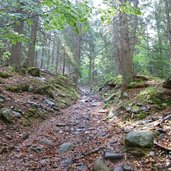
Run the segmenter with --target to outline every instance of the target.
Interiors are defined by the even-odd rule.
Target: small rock
[[[124,157],[122,154],[113,152],[106,152],[104,157],[106,158],[104,159],[108,159],[112,161],[114,160],[121,159]]]
[[[150,108],[146,106],[142,106],[141,109],[141,110],[145,112],[149,112]]]
[[[107,166],[101,159],[97,159],[95,162],[94,167],[94,171],[110,171],[110,170]]]
[[[5,108],[1,108],[0,111],[0,119],[4,121],[9,123],[13,123],[14,115],[13,117],[12,110],[11,109]]]
[[[121,166],[116,166],[113,171],[123,171],[123,167]]]
[[[65,127],[67,125],[64,123],[57,123],[56,126],[59,127]]]
[[[35,153],[40,153],[43,149],[41,147],[35,146],[31,146],[30,149],[30,151],[37,152]]]
[[[59,150],[60,153],[64,153],[69,151],[73,149],[74,147],[75,146],[71,143],[62,143],[64,144],[60,145]]]
[[[89,170],[87,166],[83,163],[79,163],[77,166],[77,171],[85,171]]]
[[[46,104],[47,103],[50,107],[56,106],[55,101],[51,99],[46,99],[44,100]]]
[[[40,140],[39,143],[42,144],[52,146],[53,142],[52,144],[52,141],[46,138],[44,138]]]
[[[152,147],[153,143],[154,136],[152,132],[142,131],[131,131],[133,132],[129,132],[126,136],[125,141],[126,146],[133,147],[138,147],[147,148]]]
[[[124,165],[123,167],[123,171],[134,171],[134,170],[131,166],[127,165]]]
[[[12,140],[13,136],[8,133],[6,133],[5,136],[8,140]]]
[[[148,154],[152,157],[155,157],[156,155],[154,151],[152,151]]]
[[[2,96],[0,96],[0,103],[3,103],[5,100],[6,99]]]
[[[113,117],[117,116],[117,112],[113,109],[111,109],[108,114],[107,118],[110,119],[115,118]]]
[[[28,139],[29,135],[29,133],[28,132],[24,132],[21,137],[24,141],[25,140]]]
[[[19,118],[21,118],[21,113],[19,112],[14,111],[12,112],[14,115],[14,117]]]
[[[60,162],[61,166],[66,167],[72,164],[73,164],[73,160],[71,159],[66,159],[64,160],[63,160]]]
[[[40,163],[42,167],[46,166],[47,160],[48,159],[42,159],[41,161],[40,159]]]
[[[95,102],[90,105],[93,107],[100,106],[100,102]]]

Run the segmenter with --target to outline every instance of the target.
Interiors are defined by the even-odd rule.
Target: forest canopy
[[[126,85],[133,80],[133,75],[140,74],[151,75],[165,78],[170,69],[170,47],[171,43],[170,36],[170,10],[169,12],[170,2],[167,0],[163,1],[135,0],[122,0],[114,1],[110,0],[98,1],[75,0],[77,1],[63,0],[41,0],[37,1],[31,0],[5,0],[1,1],[0,10],[0,57],[2,65],[11,65],[14,69],[19,70],[23,67],[37,67],[48,70],[55,73],[60,72],[69,75],[74,81],[92,85],[116,75],[121,74],[123,78],[123,83]]]

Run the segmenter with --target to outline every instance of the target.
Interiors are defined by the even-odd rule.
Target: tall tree
[[[133,62],[131,57],[130,48],[130,41],[129,34],[128,21],[127,14],[123,13],[120,9],[119,16],[119,21],[120,31],[119,36],[120,36],[119,53],[119,61],[122,77],[123,81],[123,85],[122,86],[123,90],[125,90],[128,84],[132,81],[133,81]],[[120,5],[123,6],[126,1],[127,0],[120,0]]]

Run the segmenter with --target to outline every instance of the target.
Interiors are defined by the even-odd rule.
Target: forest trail
[[[103,102],[99,99],[98,95],[95,95],[85,90],[84,89],[81,96],[74,105],[62,111],[64,113],[45,121],[41,124],[36,126],[35,127],[28,138],[20,144],[18,146],[14,151],[4,158],[4,162],[1,162],[0,167],[0,171],[23,171],[30,170],[39,171],[89,171],[93,170],[93,166],[96,159],[103,157],[105,151],[113,151],[123,153],[123,144],[119,142],[123,142],[123,134],[121,129],[112,121],[109,122],[106,118],[107,111],[103,109]],[[108,165],[112,165],[114,168],[114,163],[106,161]],[[119,162],[122,160],[115,162],[115,166]]]

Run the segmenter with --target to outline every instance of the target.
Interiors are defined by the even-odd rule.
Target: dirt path
[[[94,162],[98,158],[103,158],[104,151],[114,151],[123,153],[122,135],[122,131],[116,126],[114,122],[110,122],[105,120],[106,116],[106,111],[102,109],[104,103],[100,101],[98,96],[87,92],[84,92],[79,100],[74,105],[67,109],[63,110],[63,114],[52,118],[35,127],[31,134],[27,139],[17,146],[13,152],[7,157],[6,161],[0,163],[0,171],[68,171],[92,171]],[[113,169],[117,162],[113,163],[106,161],[107,164]],[[64,144],[61,149],[60,148],[62,144]],[[64,153],[65,149],[67,151]]]

